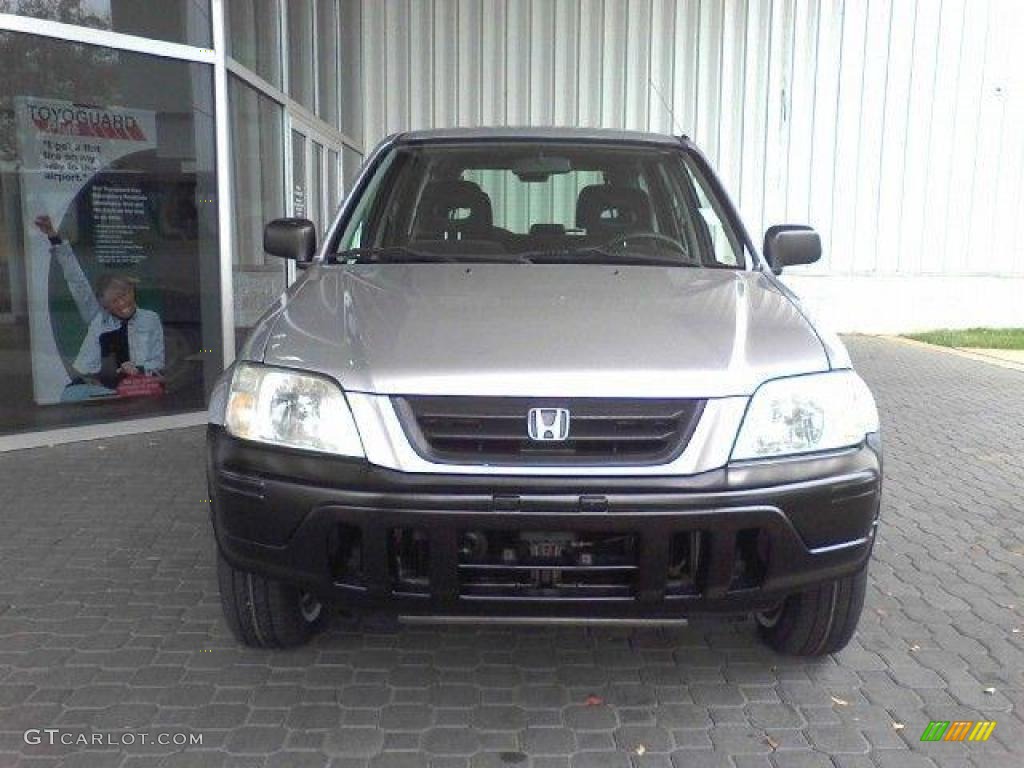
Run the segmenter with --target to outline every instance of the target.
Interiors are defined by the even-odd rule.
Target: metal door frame
[[[329,164],[332,151],[336,153],[339,165],[336,176],[338,188],[335,193],[335,199],[341,200],[342,172],[341,163],[343,143],[319,129],[309,121],[289,110],[285,110],[284,132],[285,143],[286,215],[296,217],[295,200],[296,183],[294,163],[294,133],[300,134],[305,138],[304,159],[306,172],[303,184],[306,194],[306,209],[303,218],[309,218],[310,200],[314,192],[311,188],[313,168],[314,142],[322,148],[319,166],[319,189],[315,190],[318,198],[321,221],[317,222],[318,244],[328,228],[334,213],[329,207],[331,197],[329,189]],[[295,281],[297,272],[295,263],[289,260],[286,264],[286,281],[289,286]]]

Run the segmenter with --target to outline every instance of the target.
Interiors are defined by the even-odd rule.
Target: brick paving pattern
[[[190,429],[0,455],[0,766],[257,766],[293,768],[332,766],[721,766],[725,768],[1020,767],[1024,757],[1024,374],[892,341],[853,337],[850,350],[880,402],[886,450],[884,516],[863,620],[851,646],[836,656],[807,662],[779,657],[756,642],[752,622],[700,623],[673,630],[466,627],[432,628],[337,622],[311,646],[288,653],[241,649],[228,635],[220,616],[203,471],[203,431]],[[36,746],[24,743],[24,729],[49,727],[69,733],[202,733],[202,747],[146,745]],[[930,720],[998,720],[988,743],[920,743],[920,734]]]

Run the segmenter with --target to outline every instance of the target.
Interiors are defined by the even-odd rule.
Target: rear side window
[[[674,217],[678,220],[686,222],[686,228],[692,232],[692,236],[702,241],[702,248],[715,265],[736,267],[743,265],[743,248],[738,234],[730,224],[719,200],[711,195],[709,183],[699,171],[688,162],[681,161],[686,171],[685,178],[670,173],[663,167],[659,169],[669,195]]]
[[[528,234],[534,225],[551,225],[569,231],[575,228],[576,203],[580,192],[584,187],[604,183],[604,178],[600,171],[590,170],[575,170],[564,174],[552,175],[542,182],[523,182],[513,171],[506,169],[467,169],[460,178],[477,184],[492,201],[493,224],[517,234]]]

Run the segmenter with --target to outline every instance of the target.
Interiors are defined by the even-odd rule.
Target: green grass
[[[972,328],[959,330],[942,329],[905,335],[908,338],[937,345],[952,347],[965,347],[1020,350],[1024,350],[1024,328],[1005,328],[1001,329],[985,328]]]

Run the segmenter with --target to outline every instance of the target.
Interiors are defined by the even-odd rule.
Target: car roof
[[[587,142],[620,142],[658,144],[677,147],[682,143],[690,143],[686,136],[680,137],[656,133],[614,129],[566,127],[477,127],[473,128],[452,128],[410,131],[394,136],[395,143],[418,143],[487,140],[523,141],[528,140],[556,140]]]

